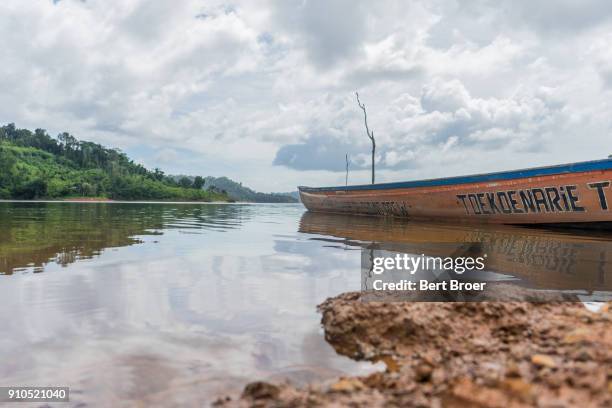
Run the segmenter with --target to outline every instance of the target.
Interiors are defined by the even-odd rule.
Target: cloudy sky
[[[355,0],[167,1],[124,0],[102,1],[3,0],[0,4],[0,123],[15,122],[18,127],[44,128],[54,135],[65,129],[79,138],[121,148],[147,167],[159,167],[169,173],[226,175],[262,191],[292,191],[296,185],[343,185],[345,152],[351,154],[351,183],[368,183],[369,142],[354,95],[357,89],[366,106],[378,146],[378,181],[405,180],[603,158],[612,152],[612,2],[604,0],[512,1],[359,1]]]

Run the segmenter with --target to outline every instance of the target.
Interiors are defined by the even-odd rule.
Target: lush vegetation
[[[0,127],[0,198],[28,199],[86,197],[95,197],[125,200],[199,200],[203,201],[228,200],[227,195],[217,190],[210,191],[202,189],[206,181],[201,177],[177,180],[166,175],[158,169],[150,170],[134,162],[118,149],[110,149],[95,143],[79,140],[67,133],[62,133],[55,138],[49,136],[45,130],[37,129],[33,132],[26,129],[17,129],[13,123]]]

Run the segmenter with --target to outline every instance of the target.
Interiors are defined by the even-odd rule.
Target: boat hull
[[[552,224],[581,225],[587,223],[593,225],[609,223],[612,219],[611,209],[612,203],[612,160],[578,163],[567,165],[463,177],[364,186],[319,188],[299,187],[301,201],[310,211],[404,217],[409,218],[511,224]]]

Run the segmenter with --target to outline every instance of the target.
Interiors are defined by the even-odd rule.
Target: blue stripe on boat
[[[301,191],[308,192],[337,191],[370,190],[379,190],[405,188],[428,187],[461,184],[507,180],[550,175],[583,172],[612,169],[612,159],[599,160],[535,168],[483,174],[460,176],[446,178],[430,179],[413,181],[349,186],[325,187],[307,187],[301,186],[297,188]]]

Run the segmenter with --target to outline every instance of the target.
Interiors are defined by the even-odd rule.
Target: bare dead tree
[[[359,97],[358,92],[355,92],[357,100],[359,106],[362,110],[364,114],[364,122],[367,135],[371,141],[372,145],[371,158],[371,170],[372,184],[376,183],[375,182],[375,154],[376,144],[373,131],[369,129],[367,119],[367,114],[365,104],[361,104]]]
[[[346,171],[345,186],[349,185],[348,184],[348,180],[349,166],[349,162],[348,153],[346,153],[346,158],[345,156],[346,162]]]

